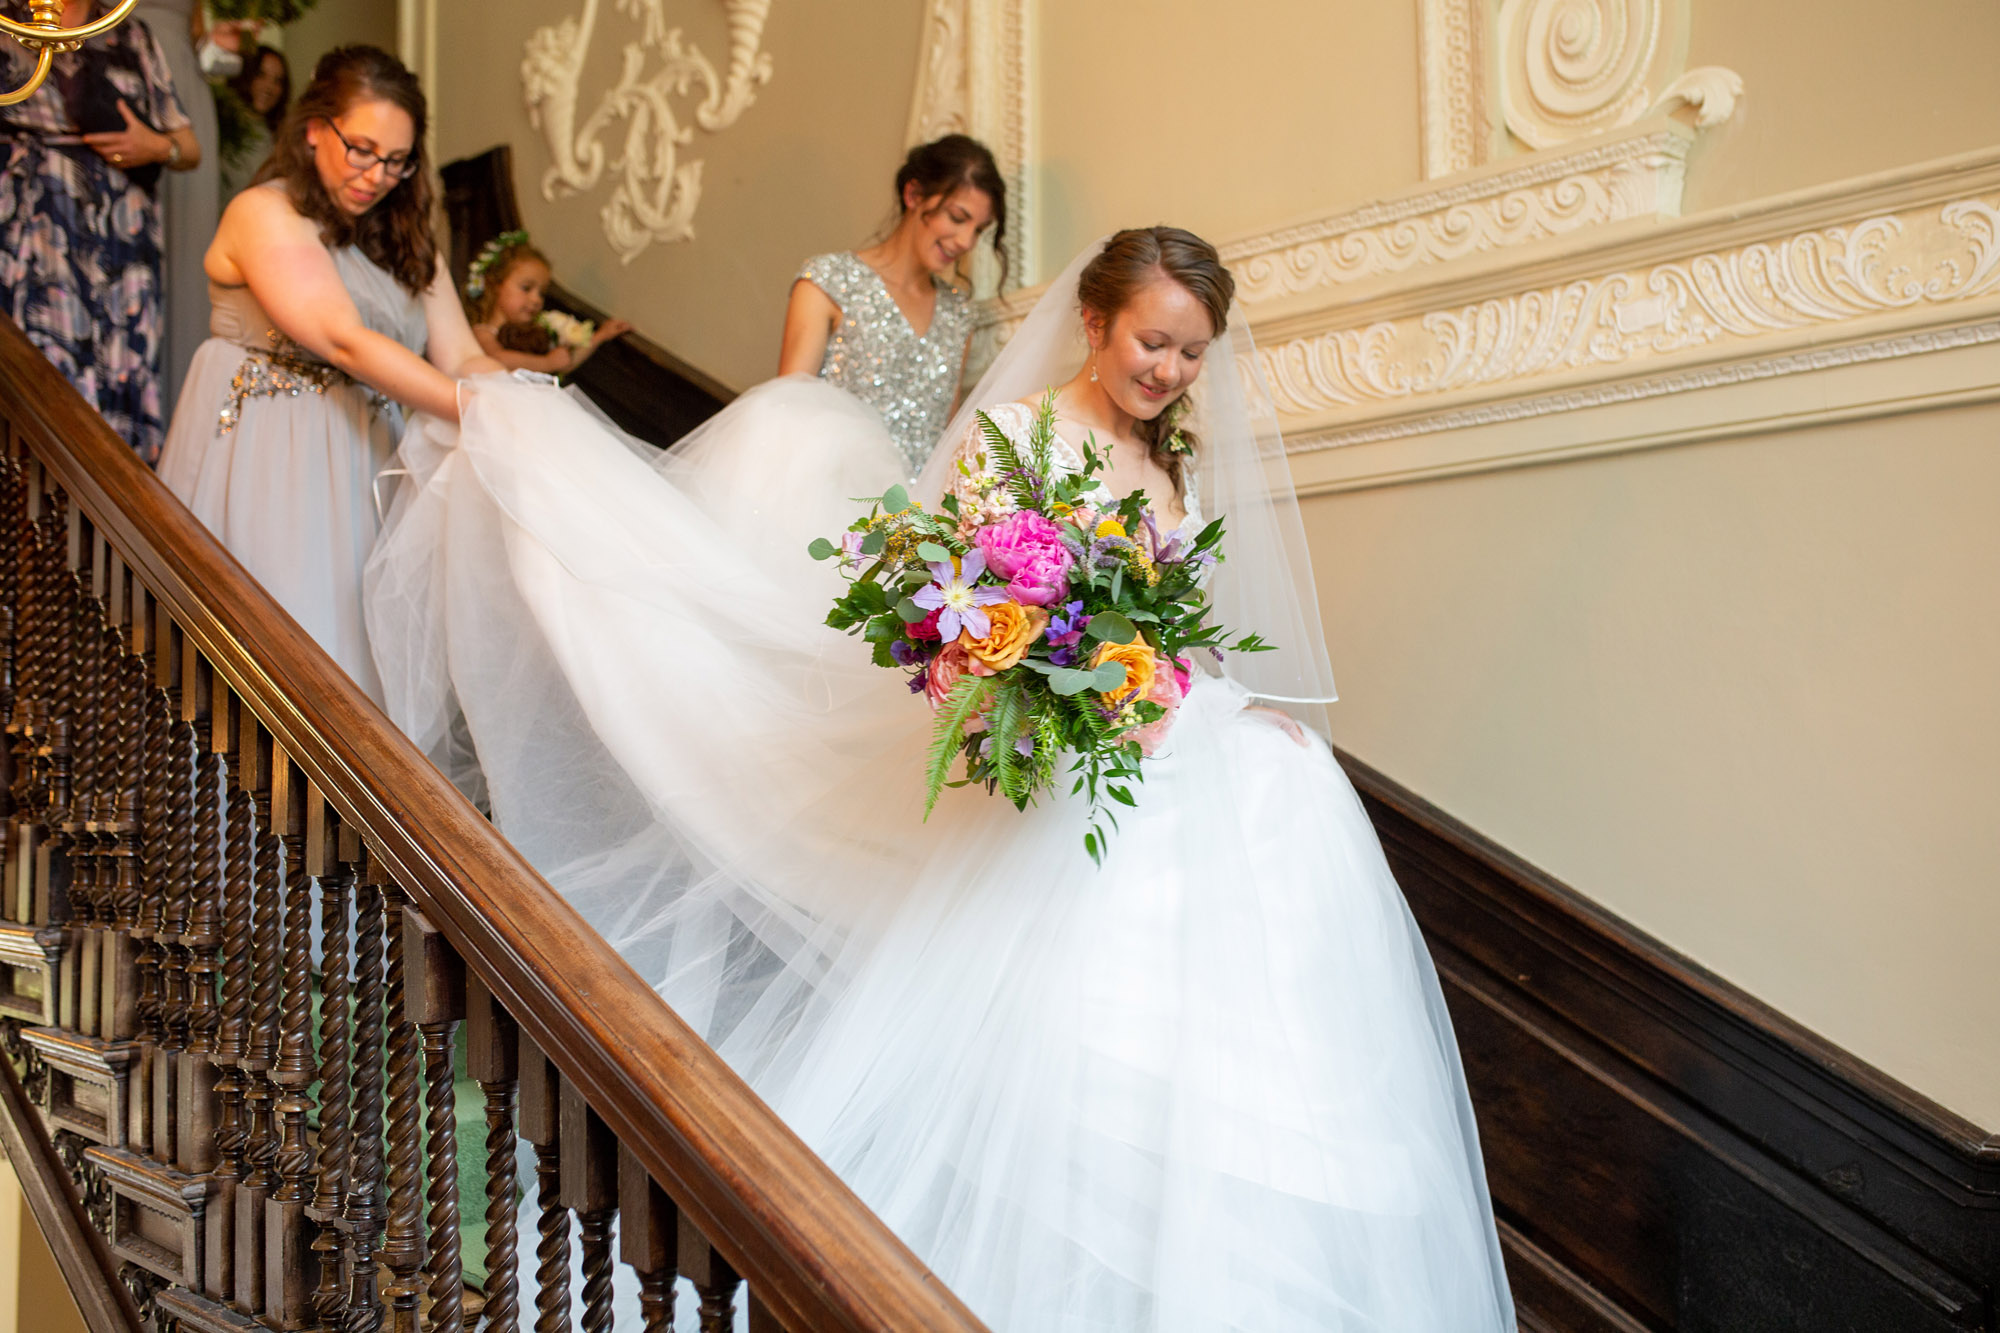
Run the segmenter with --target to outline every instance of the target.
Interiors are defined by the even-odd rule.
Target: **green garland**
[[[222,159],[232,166],[238,165],[253,145],[260,120],[234,87],[224,81],[210,79],[209,84],[213,91],[217,115],[219,147]]]

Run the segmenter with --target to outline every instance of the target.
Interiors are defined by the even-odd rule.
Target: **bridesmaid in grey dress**
[[[905,474],[912,479],[922,467],[956,406],[974,320],[968,284],[952,276],[989,227],[997,254],[1006,229],[1005,184],[988,149],[965,135],[951,135],[912,149],[896,177],[898,219],[887,239],[859,251],[822,254],[807,261],[796,277],[787,312],[779,374],[815,374],[877,410],[903,461]]]
[[[166,174],[161,183],[159,199],[164,225],[162,269],[164,304],[164,341],[161,373],[164,415],[172,417],[176,397],[196,350],[208,333],[209,295],[202,260],[220,222],[218,128],[213,98],[198,64],[191,36],[191,14],[199,0],[144,0],[133,13],[150,28],[162,52],[200,148],[199,162],[190,170]]]
[[[400,436],[404,407],[456,423],[459,377],[500,368],[480,353],[428,227],[431,201],[423,157],[425,99],[416,79],[395,58],[372,47],[352,47],[328,55],[282,127],[263,181],[231,202],[205,263],[213,294],[212,336],[194,357],[160,464],[161,477],[282,605],[372,697],[382,697],[361,614],[361,573],[379,526],[373,486]]]

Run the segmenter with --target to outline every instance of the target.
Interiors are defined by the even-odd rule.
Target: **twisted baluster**
[[[518,1096],[516,1084],[507,1080],[480,1083],[485,1098],[487,1171],[486,1190],[486,1245],[487,1249],[484,1317],[487,1333],[516,1333],[519,1314],[517,1266],[517,1139],[515,1118]]]
[[[463,1280],[458,1223],[459,1208],[454,1081],[454,1039],[459,1023],[452,1021],[423,1024],[421,1029],[425,1062],[425,1100],[427,1111],[427,1183],[429,1240],[430,1306],[427,1327],[431,1333],[457,1333],[462,1326]]]
[[[221,1019],[217,1035],[216,1053],[218,1061],[235,1063],[247,1055],[252,984],[252,931],[255,824],[254,798],[239,787],[232,771],[229,782],[228,839],[225,854],[224,897],[222,907]]]
[[[387,944],[386,1001],[388,1012],[387,1065],[388,1099],[388,1217],[381,1259],[396,1275],[390,1290],[392,1303],[414,1309],[417,1291],[416,1277],[424,1258],[420,1186],[422,1135],[416,1028],[407,1021],[403,919],[404,895],[399,886],[387,885],[385,905]]]
[[[353,1257],[350,1292],[343,1333],[379,1333],[383,1316],[377,1297],[376,1251],[384,1219],[382,1130],[384,1083],[384,891],[371,875],[362,880],[356,893],[355,1005],[355,1048],[351,1120],[352,1152],[345,1210],[350,1229]]]
[[[188,1051],[199,1056],[215,1055],[221,1019],[217,1003],[215,980],[218,969],[215,954],[220,938],[224,864],[222,796],[227,765],[222,755],[210,752],[200,770],[195,835],[194,893],[184,938],[188,951]]]
[[[284,981],[279,1058],[273,1072],[274,1079],[283,1085],[303,1087],[318,1074],[310,1024],[311,922],[312,881],[306,872],[304,831],[294,830],[281,838],[286,851],[284,879]]]
[[[537,1201],[539,1206],[537,1260],[537,1317],[534,1333],[568,1333],[570,1326],[570,1212],[560,1201],[560,1151],[556,1142],[537,1146]]]
[[[613,1326],[613,1268],[612,1227],[615,1209],[586,1209],[577,1213],[583,1260],[583,1307],[582,1324],[584,1333],[609,1333]]]
[[[353,990],[349,958],[350,944],[348,905],[355,877],[351,866],[341,862],[320,881],[322,900],[322,991],[319,1042],[323,1078],[319,1120],[318,1182],[313,1204],[322,1213],[334,1217],[342,1212],[349,1143],[348,1135],[351,1056],[348,1021]]]
[[[181,940],[187,928],[196,845],[196,740],[192,724],[183,721],[173,729],[169,770],[169,857],[161,923],[161,994],[162,1042],[171,1049],[185,1048],[188,1037],[188,951]]]

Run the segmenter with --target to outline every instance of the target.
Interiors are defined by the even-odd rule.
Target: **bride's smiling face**
[[[1099,386],[1119,408],[1137,420],[1152,420],[1189,389],[1199,376],[1215,332],[1208,309],[1193,293],[1162,271],[1138,290],[1110,319],[1095,311],[1085,311],[1086,326],[1093,350]]]

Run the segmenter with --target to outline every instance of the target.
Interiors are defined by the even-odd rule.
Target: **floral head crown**
[[[465,290],[468,298],[477,299],[484,295],[486,276],[500,256],[508,250],[529,244],[530,234],[525,230],[515,230],[501,233],[486,244],[481,250],[470,266]]]

